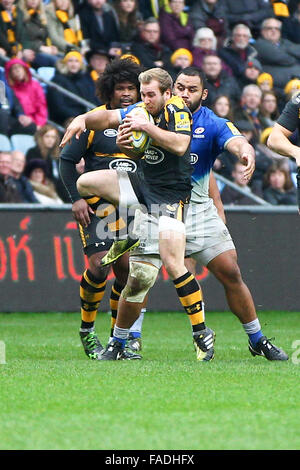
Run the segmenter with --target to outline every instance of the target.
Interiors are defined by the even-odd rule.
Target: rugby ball
[[[148,148],[151,143],[151,137],[146,133],[142,131],[133,131],[132,134],[132,139],[131,144],[135,153],[139,154],[143,154],[147,148]],[[148,120],[152,123],[154,123],[153,117],[152,116],[145,108],[141,107],[134,107],[128,114],[128,115],[132,115],[141,114]]]

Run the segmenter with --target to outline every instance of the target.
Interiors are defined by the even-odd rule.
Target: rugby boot
[[[79,332],[80,338],[86,354],[89,358],[95,360],[99,360],[100,356],[100,355],[104,349],[99,340],[94,330],[87,332],[83,332],[81,331]]]
[[[137,352],[142,350],[142,342],[141,337],[135,337],[130,333],[127,341],[126,348],[134,352]]]
[[[114,241],[114,242],[109,250],[106,255],[102,258],[101,262],[101,266],[106,266],[112,264],[124,254],[129,251],[130,251],[140,245],[140,240],[138,239],[133,239],[129,237],[130,238],[128,238],[124,240],[118,240]]]
[[[99,360],[107,361],[126,360],[139,360],[143,358],[138,354],[132,352],[127,349],[123,348],[122,344],[118,341],[114,339],[106,346],[106,347],[99,358]]]
[[[262,356],[271,361],[284,361],[289,359],[288,355],[281,349],[272,344],[270,339],[266,338],[266,336],[262,336],[254,347],[249,340],[249,350],[252,356]],[[273,339],[275,338],[270,338]]]
[[[199,335],[193,336],[193,340],[197,356],[197,361],[211,361],[214,357],[214,350],[215,332],[208,327],[204,330],[201,330]]]

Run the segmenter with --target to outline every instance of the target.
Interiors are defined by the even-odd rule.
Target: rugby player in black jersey
[[[271,149],[284,156],[295,158],[298,169],[297,174],[297,182],[298,200],[299,214],[300,212],[300,147],[292,143],[289,139],[294,131],[298,129],[298,135],[300,135],[300,92],[296,92],[292,98],[287,103],[273,128],[268,139],[267,144]]]
[[[166,71],[157,68],[144,71],[139,75],[140,89],[143,105],[154,118],[154,124],[140,115],[129,115],[123,110],[102,110],[77,116],[68,127],[61,143],[63,148],[74,134],[78,139],[86,128],[100,130],[118,126],[122,121],[129,131],[144,131],[152,138],[152,144],[141,162],[142,175],[121,173],[115,170],[103,170],[91,172],[80,176],[77,182],[78,191],[84,197],[103,197],[116,206],[144,206],[151,215],[159,219],[159,249],[161,259],[170,277],[173,281],[180,301],[190,319],[198,360],[209,361],[214,357],[214,332],[205,325],[204,313],[201,290],[192,273],[188,272],[184,264],[185,242],[184,209],[190,198],[191,186],[190,142],[191,138],[191,114],[182,99],[172,95],[172,79]],[[128,335],[127,319],[118,319],[114,331],[114,341],[109,344],[101,355],[100,360],[115,360],[121,358]],[[144,280],[147,289],[155,283],[158,268],[150,265]],[[128,292],[122,292],[122,296],[133,302],[137,300],[133,289]],[[139,263],[136,263],[135,269],[139,270]]]
[[[106,129],[102,131],[89,131],[82,134],[78,140],[74,138],[71,143],[62,150],[60,157],[60,174],[71,198],[73,215],[78,224],[80,236],[84,251],[89,261],[89,268],[84,271],[80,284],[81,314],[81,320],[80,337],[87,356],[92,359],[98,359],[103,348],[95,332],[94,325],[100,302],[104,296],[106,283],[109,267],[101,267],[101,260],[112,244],[116,230],[126,226],[125,222],[120,215],[110,203],[97,197],[87,198],[82,198],[77,189],[76,184],[78,177],[75,166],[83,157],[85,161],[85,172],[103,169],[116,168],[126,171],[136,171],[138,162],[129,159],[126,155],[122,154],[116,144],[117,131],[113,129]],[[95,109],[106,109],[125,108],[137,102],[140,98],[138,76],[142,69],[129,59],[121,60],[117,59],[109,64],[97,84],[97,92],[104,105]],[[118,300],[122,290],[126,283],[128,272],[128,255],[123,255],[113,266],[116,279],[111,292],[110,303],[112,314],[112,331],[116,319]],[[137,344],[137,333],[131,333],[128,344],[132,343]],[[133,358],[130,351],[126,351],[126,359]],[[99,222],[101,215],[103,223]]]

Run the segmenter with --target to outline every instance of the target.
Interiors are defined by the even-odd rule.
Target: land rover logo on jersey
[[[137,168],[137,164],[133,161],[125,159],[121,159],[119,158],[114,160],[109,163],[109,168],[113,170],[116,170],[130,172],[135,172]]]
[[[164,153],[160,150],[154,147],[152,147],[150,146],[145,152],[144,157],[145,161],[149,164],[157,164],[163,161],[165,156],[164,157]]]
[[[115,129],[108,129],[104,130],[104,135],[107,137],[116,137],[117,135],[117,130]]]
[[[198,160],[198,155],[194,153],[191,153],[190,156],[191,159],[190,162],[192,165],[196,164]]]
[[[202,134],[204,132],[205,128],[203,127],[199,127],[195,129],[194,132],[196,134]]]

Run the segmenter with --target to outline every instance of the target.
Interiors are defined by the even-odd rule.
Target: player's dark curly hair
[[[109,104],[113,94],[115,86],[120,83],[127,81],[135,85],[138,91],[138,100],[140,100],[140,95],[139,90],[140,86],[138,78],[139,74],[145,69],[130,59],[115,59],[107,65],[103,73],[98,80],[96,87],[97,95],[104,104]]]

